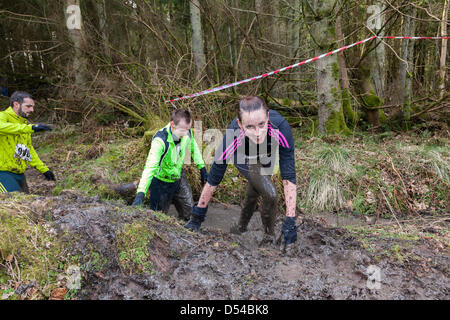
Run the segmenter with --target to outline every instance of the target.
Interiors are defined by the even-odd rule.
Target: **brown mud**
[[[240,208],[236,206],[213,205],[199,233],[192,233],[185,230],[182,222],[171,216],[176,213],[172,208],[168,216],[145,209],[137,209],[118,202],[103,201],[98,198],[88,198],[75,191],[64,191],[57,197],[48,196],[53,182],[47,182],[38,175],[28,177],[32,191],[39,185],[41,195],[29,204],[38,219],[47,221],[55,230],[67,246],[70,255],[81,257],[79,264],[82,272],[82,283],[76,297],[82,299],[319,299],[449,299],[450,282],[449,277],[449,246],[439,247],[427,239],[409,240],[382,237],[369,239],[375,249],[370,250],[357,238],[344,229],[323,218],[307,217],[298,220],[298,241],[284,253],[277,244],[258,245],[263,238],[260,215],[255,213],[250,223],[248,231],[241,235],[230,234],[228,230],[232,223],[238,221]],[[128,226],[133,224],[143,226],[153,236],[146,244],[149,267],[138,266],[135,270],[126,267],[121,258],[118,235]],[[399,253],[405,259],[396,259],[392,252],[393,248],[403,248]],[[282,219],[278,218],[275,230],[280,230]]]

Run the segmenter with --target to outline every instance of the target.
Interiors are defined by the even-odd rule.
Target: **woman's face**
[[[263,142],[267,134],[268,126],[268,118],[269,120],[268,112],[262,108],[257,110],[249,112],[241,112],[241,121],[237,120],[240,127],[244,132],[247,137],[255,143],[259,144]]]

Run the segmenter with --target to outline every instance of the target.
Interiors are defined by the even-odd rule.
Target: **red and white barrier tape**
[[[450,37],[418,37],[410,36],[412,37],[398,36],[372,36],[372,37],[359,41],[324,54],[303,61],[280,69],[263,74],[243,80],[209,89],[192,94],[180,97],[165,101],[167,103],[172,103],[172,102],[200,96],[232,87],[270,76],[299,66],[311,62],[321,59],[328,56],[342,51],[355,46],[369,41],[375,38],[386,39],[409,39],[413,40],[422,39],[429,39],[433,40],[444,39],[450,39]]]

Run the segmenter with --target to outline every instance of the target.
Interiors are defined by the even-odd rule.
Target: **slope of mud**
[[[424,241],[415,242],[411,252],[429,261],[425,267],[422,261],[412,259],[402,263],[380,258],[365,250],[361,244],[347,232],[338,228],[330,228],[312,219],[304,219],[298,226],[298,242],[284,254],[276,244],[257,245],[263,236],[257,216],[253,219],[249,231],[241,235],[228,234],[225,227],[221,229],[206,226],[197,234],[186,231],[177,219],[143,209],[137,209],[118,203],[101,201],[97,198],[86,198],[74,192],[63,192],[59,197],[47,197],[41,196],[26,204],[37,218],[48,222],[67,246],[68,255],[80,257],[79,266],[82,272],[81,290],[77,292],[77,299],[319,299],[448,299],[450,286],[448,275],[449,257],[447,248],[437,252]],[[146,239],[144,260],[140,259],[137,264],[123,256],[128,246],[124,239],[129,241],[128,251],[142,239]],[[367,282],[372,277],[373,267],[379,268],[379,283]],[[380,247],[391,247],[394,240],[381,240],[377,242]],[[281,220],[278,220],[276,230],[280,230]],[[136,230],[131,233],[125,230]],[[129,226],[139,226],[134,229]]]

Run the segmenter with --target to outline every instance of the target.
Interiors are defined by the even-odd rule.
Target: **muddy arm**
[[[216,188],[216,186],[212,186],[207,182],[204,187],[201,194],[199,201],[197,206],[200,208],[205,208],[207,207],[209,202],[211,199],[214,192]]]
[[[296,184],[295,184],[288,180],[283,180],[284,191],[286,204],[286,216],[291,217],[295,217],[296,207],[296,199],[297,195],[296,188]]]

